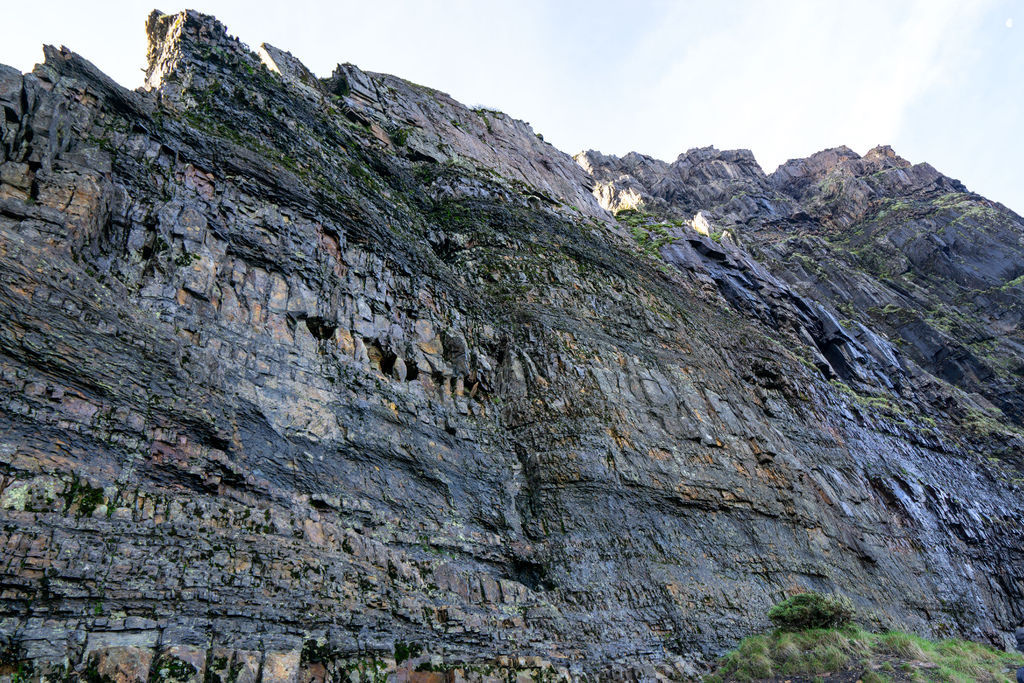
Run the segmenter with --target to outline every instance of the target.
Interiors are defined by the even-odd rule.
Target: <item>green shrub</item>
[[[768,613],[768,617],[781,629],[787,631],[798,631],[819,628],[838,628],[850,623],[854,615],[853,605],[847,597],[838,595],[827,595],[813,592],[795,595],[773,606]]]

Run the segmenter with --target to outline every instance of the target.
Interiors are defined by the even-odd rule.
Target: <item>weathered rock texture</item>
[[[749,153],[697,150],[670,165],[633,155],[621,160],[588,153],[581,166],[502,113],[465,108],[439,92],[346,65],[319,81],[289,54],[267,45],[254,55],[210,16],[152,14],[146,90],[126,92],[76,54],[52,48],[31,75],[0,67],[0,510],[0,628],[4,674],[124,681],[322,681],[342,678],[454,680],[553,674],[681,677],[764,622],[766,607],[793,590],[812,588],[849,594],[868,622],[1004,643],[1024,615],[1020,372],[1022,219],[924,166],[910,166],[882,148],[864,158],[836,149],[763,175]]]

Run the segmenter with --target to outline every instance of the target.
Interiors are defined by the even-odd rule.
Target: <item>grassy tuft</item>
[[[722,658],[716,670],[704,679],[711,682],[754,681],[779,677],[827,677],[831,674],[842,680],[860,680],[864,683],[899,680],[908,680],[962,683],[985,681],[1013,683],[1015,668],[1024,665],[1024,656],[1003,652],[981,644],[960,640],[931,641],[914,635],[896,631],[874,634],[852,624],[841,628],[782,631],[748,637]]]

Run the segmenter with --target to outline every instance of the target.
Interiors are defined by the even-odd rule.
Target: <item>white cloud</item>
[[[872,145],[892,142],[898,134],[907,107],[925,90],[950,74],[964,48],[960,37],[980,14],[980,5],[920,0],[913,5],[883,2],[848,4],[800,2],[746,4],[740,16],[725,10],[699,16],[686,7],[670,10],[658,31],[644,42],[652,47],[642,58],[648,70],[659,70],[658,59],[665,62],[650,90],[649,106],[636,109],[631,133],[643,150],[669,159],[690,146],[712,144],[720,147],[749,146],[768,171],[786,159],[844,143],[862,152]]]

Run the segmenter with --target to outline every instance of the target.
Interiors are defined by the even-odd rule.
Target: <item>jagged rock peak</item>
[[[764,172],[749,149],[720,150],[712,146],[693,148],[679,155],[673,164],[682,172],[705,165],[709,165],[716,168],[732,177],[739,175],[763,176]]]
[[[228,48],[233,52],[248,53],[238,40],[230,39],[223,24],[214,17],[202,14],[194,10],[187,10],[173,14],[166,14],[154,9],[146,20],[147,46],[147,61],[145,87],[149,89],[159,88],[169,76],[185,62],[192,61],[204,62],[209,56],[208,52],[198,53],[199,46]]]
[[[338,108],[349,121],[368,127],[382,144],[407,156],[440,164],[470,163],[481,171],[496,171],[509,182],[530,185],[534,201],[606,222],[609,218],[590,192],[592,181],[570,157],[546,142],[525,122],[495,110],[469,108],[441,91],[421,86],[392,75],[366,72],[349,63],[339,64],[330,76],[319,80],[295,55],[265,43],[255,53],[228,32],[216,18],[190,10],[169,15],[154,11],[146,22],[149,40],[146,88],[156,92],[165,106],[186,111],[201,110],[215,91],[228,90],[243,98],[247,82],[271,73],[277,74],[286,85],[321,110]],[[480,191],[463,185],[443,190],[454,194]]]
[[[284,81],[293,87],[306,90],[311,94],[317,93],[324,94],[324,86],[311,71],[297,58],[289,52],[275,47],[267,43],[262,43],[257,51],[264,64],[272,71],[280,75]]]
[[[873,148],[862,157],[845,146],[822,151],[803,159],[793,159],[781,165],[769,177],[770,186],[800,202],[809,202],[826,207],[823,215],[830,224],[844,228],[865,217],[873,201],[883,198],[893,199],[922,193],[941,194],[967,192],[961,182],[943,175],[928,163],[913,164],[895,153],[889,145],[881,145]]]
[[[674,173],[685,179],[696,173],[709,177],[733,178],[743,176],[764,176],[764,173],[751,151],[746,149],[720,150],[712,146],[692,148],[682,153],[671,163],[638,152],[632,151],[621,157],[592,150],[577,153],[574,157],[579,164],[596,178],[608,176],[618,170],[625,169],[631,171],[647,172]]]
[[[834,171],[839,171],[849,175],[858,176],[869,175],[883,170],[912,167],[911,163],[896,154],[890,145],[880,145],[873,148],[862,157],[846,146],[828,149],[817,152],[808,157],[791,159],[779,166],[769,177],[773,185],[779,187],[796,188],[797,192],[806,186],[808,182],[817,182]]]
[[[789,200],[771,187],[766,176],[750,150],[722,150],[709,146],[687,150],[670,163],[632,152],[620,158],[591,150],[577,155],[576,160],[595,180],[595,195],[602,206],[608,210],[639,209],[668,217],[691,219],[699,211],[708,211],[718,224],[729,225],[738,223],[753,215],[763,216],[766,206],[769,219],[792,214]]]
[[[778,182],[784,182],[797,178],[801,178],[813,175],[822,175],[834,168],[843,161],[854,159],[860,159],[860,155],[846,146],[835,147],[817,152],[807,157],[790,159],[779,166],[771,175]]]

